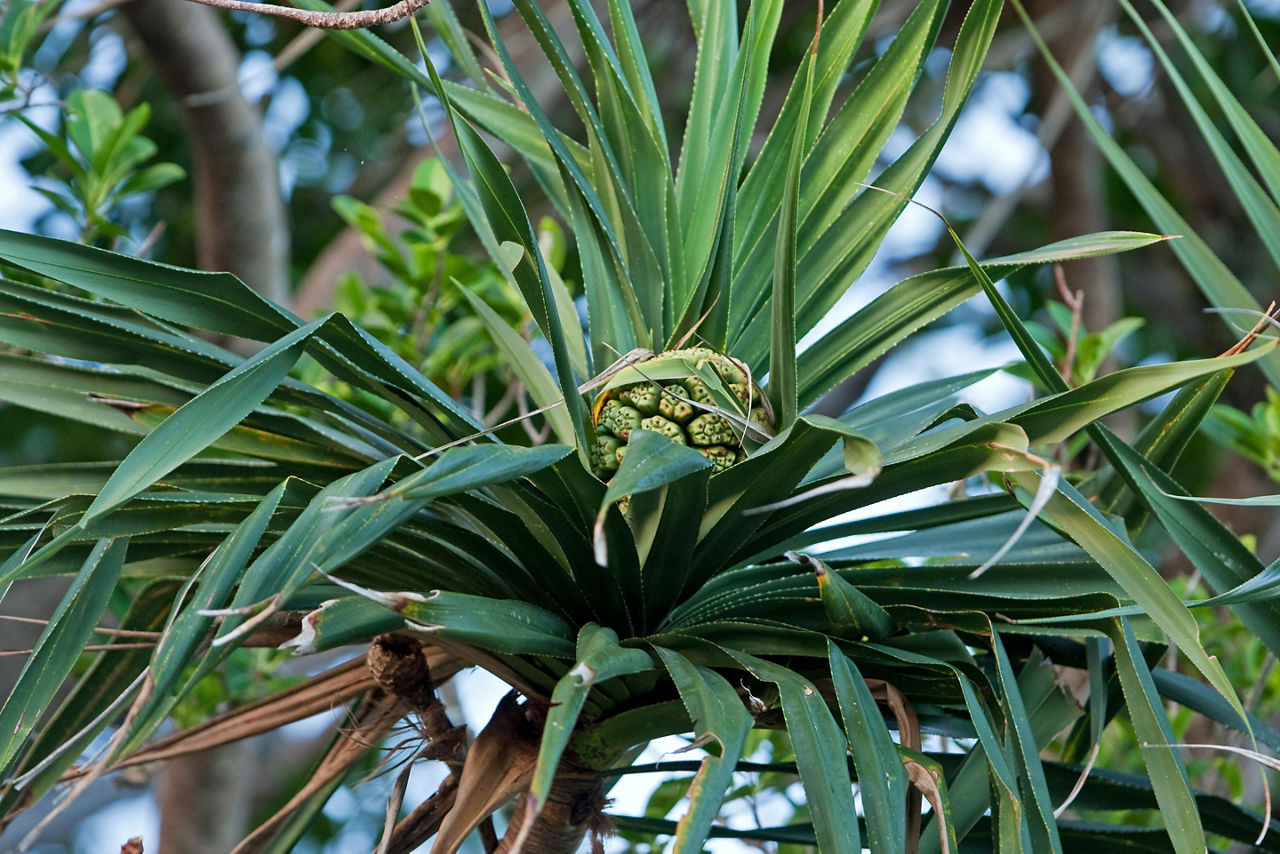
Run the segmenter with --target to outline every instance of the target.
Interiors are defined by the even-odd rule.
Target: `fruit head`
[[[760,388],[751,381],[743,363],[703,346],[663,352],[619,373],[595,401],[592,415],[597,434],[589,455],[593,471],[603,480],[609,480],[624,458],[632,432],[638,429],[653,431],[692,448],[710,459],[718,472],[747,457],[743,447],[744,429],[722,414],[727,412],[763,425],[772,426],[772,418]],[[708,379],[717,387],[720,403],[737,402],[732,409],[717,404],[717,392],[708,386]]]

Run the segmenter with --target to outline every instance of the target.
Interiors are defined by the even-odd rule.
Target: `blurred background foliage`
[[[527,337],[532,325],[518,296],[477,245],[436,156],[452,156],[451,139],[428,140],[442,118],[437,103],[413,104],[409,88],[333,41],[289,23],[245,13],[216,14],[167,0],[77,2],[9,0],[0,23],[0,225],[88,241],[178,264],[233,268],[255,262],[218,238],[229,231],[273,248],[275,260],[235,271],[267,293],[284,281],[295,313],[309,317],[330,309],[347,313],[492,425],[515,413],[524,398],[462,294],[466,288]],[[1095,149],[1010,12],[977,91],[918,198],[946,213],[976,256],[993,256],[1075,234],[1111,229],[1158,230]],[[1263,304],[1276,292],[1262,245],[1236,237],[1247,230],[1245,215],[1153,54],[1115,3],[1103,0],[1037,0],[1027,4],[1048,42],[1111,134]],[[1235,337],[1201,310],[1201,297],[1171,254],[1144,251],[1072,263],[1056,282],[1048,269],[1010,278],[1007,291],[1022,317],[1034,317],[1040,341],[1076,382],[1131,363],[1137,353],[1153,361],[1220,353]],[[1280,395],[1251,370],[1237,377],[1178,475],[1190,491],[1231,497],[1271,492],[1280,476]],[[986,303],[974,303],[940,320],[930,332],[836,391],[830,406],[840,410],[864,395],[950,372],[958,361],[997,365],[1013,355]],[[1197,47],[1271,139],[1280,139],[1280,78],[1248,35],[1237,4],[1196,0],[1173,6]],[[0,465],[119,457],[127,440],[68,423],[60,426],[0,403]],[[862,305],[891,281],[951,260],[955,248],[936,221],[910,210],[871,270],[849,291],[848,305]],[[1248,706],[1280,694],[1280,675],[1259,642],[1238,626],[1223,628],[1212,610],[1196,610],[1207,647],[1236,651],[1226,663]],[[634,6],[658,80],[684,86],[693,54],[682,1],[636,0]],[[181,42],[155,10],[158,2],[217,30],[198,50],[223,50],[223,60],[193,54],[185,61],[212,70],[196,89],[161,41]],[[784,11],[784,40],[763,112],[774,113],[814,30],[812,4],[792,3]],[[1230,757],[1206,753],[1188,761],[1197,786],[1248,802],[1259,801],[1258,774]],[[243,141],[223,167],[255,186],[211,204],[192,204],[193,196],[227,189],[205,152],[215,125]],[[1269,510],[1218,506],[1213,511],[1266,554],[1280,548],[1280,529]],[[786,790],[786,778],[763,770],[734,793],[746,809],[804,809]],[[255,681],[282,679],[265,660],[245,663],[240,686],[211,685],[196,718],[234,696],[253,697]],[[573,288],[577,260],[558,223],[544,217],[539,233],[552,264]],[[888,147],[899,152],[933,119],[935,104],[917,97]],[[1247,5],[1267,45],[1280,45],[1280,1],[1252,0]],[[785,762],[790,754],[784,733],[754,733],[756,762]],[[1115,768],[1138,753],[1132,734],[1113,726],[1103,747]],[[356,823],[317,821],[313,831],[315,850],[338,844]],[[884,3],[872,26],[880,44],[903,20],[898,4]],[[648,816],[669,814],[682,787],[661,784],[649,800]],[[1189,596],[1199,580],[1173,555],[1161,569]],[[940,51],[921,90],[940,98],[947,57]],[[1179,739],[1194,742],[1221,740],[1192,730],[1191,715],[1172,715]],[[378,34],[411,54],[408,27],[391,24]],[[508,33],[517,64],[533,57],[525,31]],[[264,184],[240,165],[264,157],[277,181]],[[276,202],[286,214],[270,226],[246,225]],[[667,91],[658,100],[675,111],[688,102],[689,92]],[[5,624],[1,647],[29,645],[21,632]],[[377,810],[356,805],[344,814],[378,822]],[[565,3],[543,3],[553,22],[566,20]],[[524,71],[536,93],[549,67]],[[649,851],[650,836],[628,833],[635,851]],[[966,4],[957,3],[946,26],[957,27]],[[439,42],[428,45],[444,68],[448,53]],[[1171,42],[1170,29],[1152,20],[1157,37]],[[553,118],[570,115],[566,104],[550,105]],[[0,685],[10,685],[16,671],[5,664]],[[238,99],[248,112],[219,112]],[[517,185],[533,182],[517,168]]]

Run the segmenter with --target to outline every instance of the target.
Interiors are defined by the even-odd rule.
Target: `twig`
[[[414,766],[410,763],[403,768],[394,785],[387,802],[383,828],[382,838],[375,850],[375,854],[389,854],[392,837],[403,801],[410,775]]]
[[[1055,264],[1053,269],[1056,286],[1063,301],[1071,310],[1072,314],[1071,326],[1067,339],[1063,370],[1063,379],[1069,386],[1072,381],[1072,371],[1080,332],[1084,298],[1084,294],[1082,290],[1071,291],[1067,285],[1063,265]]]
[[[95,627],[92,632],[112,637],[121,637],[138,638],[150,640],[155,640],[161,638],[161,633],[157,632],[106,628],[102,627]],[[46,626],[50,623],[48,619],[25,617],[13,615],[0,615],[0,620],[6,620],[23,623]]]
[[[104,644],[92,644],[82,647],[82,652],[117,651],[124,651],[146,649],[152,649],[157,645],[153,642],[146,643]],[[21,656],[27,656],[33,653],[34,649],[9,649],[0,651],[0,657]]]
[[[544,425],[543,430],[535,429],[530,418],[535,414],[529,411],[524,394],[520,393],[515,398],[520,424],[534,445],[542,445],[549,434],[549,423]]]
[[[211,646],[216,647],[223,646],[249,634],[255,629],[279,610],[282,598],[278,592],[265,601],[265,607],[254,616],[250,617],[230,632],[216,638],[211,642]],[[217,612],[208,612],[203,610],[198,612],[203,616],[217,616]],[[263,603],[257,603],[253,608],[260,607]]]
[[[403,0],[391,6],[379,9],[344,12],[320,12],[266,3],[247,2],[243,0],[189,0],[200,4],[228,10],[265,14],[296,21],[316,29],[345,30],[360,29],[390,23],[411,16],[426,5],[430,0]]]
[[[139,674],[131,684],[112,701],[91,721],[72,737],[64,740],[62,745],[54,750],[36,765],[12,781],[17,788],[24,787],[42,773],[68,750],[75,746],[80,739],[97,729],[100,725],[114,717],[120,706],[129,701],[134,691],[140,687],[149,674],[149,669]]]
[[[148,256],[166,230],[167,226],[165,220],[159,220],[139,245],[134,253],[137,258],[144,258]]]
[[[486,427],[497,423],[502,414],[509,410],[518,398],[522,398],[524,393],[524,385],[517,380],[512,380],[508,385],[502,397],[481,420]]]
[[[290,65],[318,43],[322,37],[322,33],[315,30],[305,30],[293,38],[276,56],[272,63],[272,68],[277,74],[283,71]],[[357,5],[358,0],[343,0],[334,7],[337,12],[348,12]]]
[[[1277,320],[1277,303],[1273,300],[1269,305],[1265,313],[1241,308],[1229,308],[1225,309],[1213,308],[1205,309],[1206,313],[1213,313],[1226,314],[1230,312],[1240,312],[1257,316],[1258,320],[1252,328],[1242,339],[1222,353],[1219,358],[1233,356],[1243,352],[1256,340],[1267,325],[1280,328],[1280,324]]]

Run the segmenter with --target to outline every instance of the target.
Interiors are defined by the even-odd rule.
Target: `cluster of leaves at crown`
[[[612,382],[597,398],[592,412],[596,433],[590,456],[593,472],[607,482],[623,461],[632,432],[639,429],[655,432],[694,449],[711,460],[718,472],[746,458],[747,421],[772,427],[773,415],[759,387],[751,379],[744,363],[703,346],[666,351],[629,369],[640,378],[634,381]],[[721,389],[712,390],[706,380],[720,380]],[[678,376],[670,377],[672,365],[678,366]],[[730,410],[725,404],[736,404]]]

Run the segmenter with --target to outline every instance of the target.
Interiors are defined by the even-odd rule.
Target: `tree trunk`
[[[543,809],[524,834],[519,854],[575,854],[589,830],[601,830],[602,812],[605,802],[603,783],[599,777],[572,774],[562,770],[555,780]],[[496,854],[510,854],[515,851],[532,807],[532,798],[527,795],[518,800],[507,831],[496,849]]]
[[[158,850],[167,854],[203,854],[231,851],[241,839],[249,823],[251,804],[246,796],[253,791],[255,742],[248,740],[231,743],[208,751],[166,762],[156,781],[157,795],[162,821]]]
[[[169,0],[133,0],[120,6],[145,48],[156,71],[179,102],[192,146],[196,188],[198,265],[205,269],[230,271],[268,298],[283,304],[288,296],[289,236],[275,156],[266,142],[258,109],[245,101],[238,84],[240,54],[215,12],[206,7]]]
[[[1074,117],[1066,125],[1050,149],[1052,201],[1048,217],[1052,239],[1057,240],[1105,230],[1112,227],[1104,191],[1104,166],[1100,153],[1082,122]],[[1086,331],[1099,331],[1122,315],[1122,306],[1118,266],[1115,256],[1102,256],[1074,261],[1064,266],[1069,289],[1084,293],[1081,320]],[[1069,11],[1078,26],[1065,28],[1050,40],[1049,48],[1063,67],[1073,67],[1081,56],[1092,50],[1100,29],[1114,16],[1114,5],[1107,0],[1088,0],[1076,3],[1069,0],[1037,0],[1027,5],[1036,18]],[[1058,87],[1057,80],[1042,59],[1033,64],[1031,78],[1037,102],[1047,104]]]

